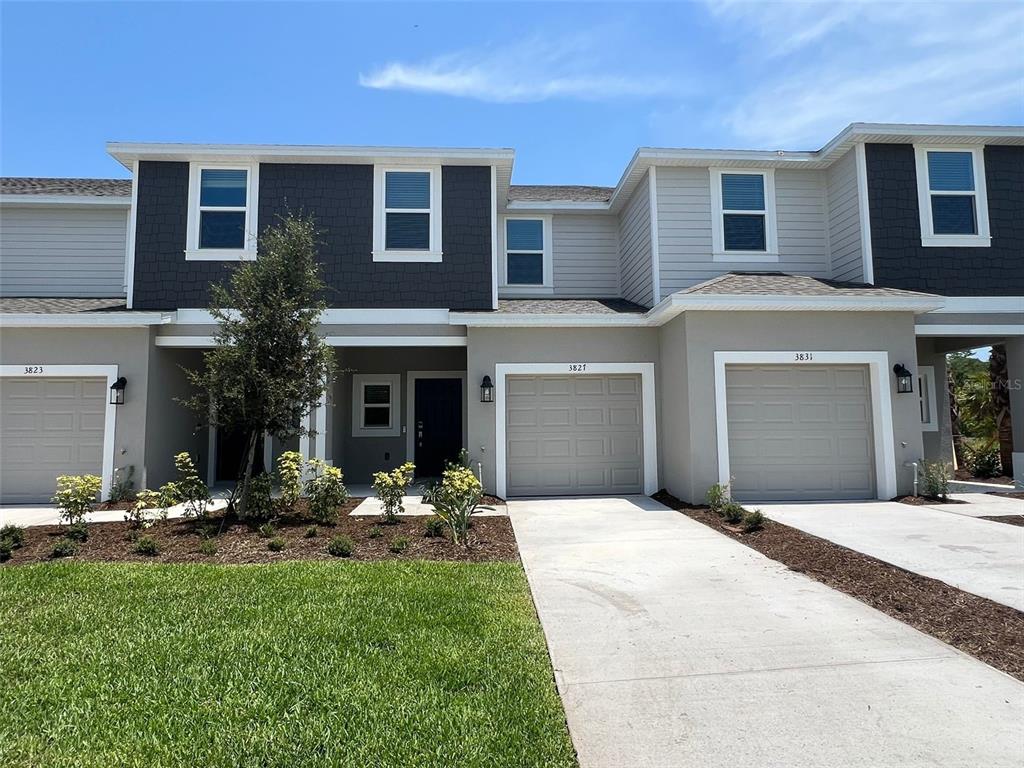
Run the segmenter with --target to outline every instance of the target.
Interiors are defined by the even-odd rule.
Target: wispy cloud
[[[1024,102],[1024,8],[1015,3],[927,3],[904,4],[853,2],[839,5],[812,3],[791,4],[712,3],[712,15],[755,43],[748,47],[743,67],[766,75],[753,77],[731,106],[721,106],[718,117],[741,141],[763,146],[814,146],[852,121],[907,122],[952,122],[987,121],[986,115],[1022,109]]]
[[[423,62],[391,62],[358,77],[362,87],[384,90],[399,90],[439,94],[500,103],[536,102],[559,98],[597,101],[618,98],[645,98],[669,93],[672,89],[668,81],[658,78],[605,71],[599,59],[597,41],[589,36],[577,36],[554,41],[536,37],[496,48],[474,49],[438,56]]]

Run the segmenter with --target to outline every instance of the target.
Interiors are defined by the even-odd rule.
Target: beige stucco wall
[[[132,465],[135,469],[135,487],[139,489],[146,481],[146,399],[148,384],[148,350],[150,330],[145,328],[0,328],[0,365],[106,365],[118,365],[118,374],[128,379],[124,404],[116,408],[116,415],[113,465],[115,469]]]
[[[469,452],[475,468],[477,462],[481,463],[485,488],[493,493],[495,486],[495,444],[496,404],[480,403],[479,386],[485,374],[495,380],[495,365],[499,363],[549,363],[646,362],[655,363],[656,374],[659,354],[657,329],[636,328],[470,328],[467,351],[469,392]]]
[[[924,458],[930,461],[943,461],[951,464],[953,459],[949,395],[946,383],[947,374],[945,353],[937,349],[935,339],[920,336],[917,341],[918,366],[933,366],[935,377],[935,403],[938,431],[922,431]]]
[[[686,500],[700,501],[710,486],[718,481],[718,466],[715,404],[714,351],[881,351],[889,354],[889,370],[882,373],[892,398],[896,475],[900,494],[912,490],[913,472],[905,463],[919,460],[923,452],[917,395],[897,395],[891,367],[898,362],[916,370],[916,347],[913,317],[910,313],[742,312],[690,312],[661,328],[662,354],[684,342],[686,348],[685,363],[678,360],[663,371],[661,400],[667,401],[673,391],[688,392],[687,423],[661,423],[663,436],[674,429],[687,430],[688,436],[671,443],[665,460],[662,485]]]
[[[202,370],[202,350],[152,347],[149,349],[150,373],[147,408],[147,482],[150,487],[156,487],[175,478],[173,456],[184,451],[190,453],[199,473],[208,480],[208,429],[200,415],[182,405],[179,400],[189,397],[192,391],[183,369]]]

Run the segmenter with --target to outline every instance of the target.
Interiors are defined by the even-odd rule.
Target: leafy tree
[[[325,288],[316,259],[316,230],[311,217],[289,215],[263,232],[259,240],[258,258],[238,265],[227,284],[211,284],[210,312],[218,322],[214,348],[204,353],[204,369],[185,371],[196,392],[183,402],[211,425],[239,431],[246,436],[246,449],[230,504],[242,518],[247,512],[257,446],[264,433],[286,440],[309,432],[303,425],[314,403],[319,400],[334,369],[333,352],[318,333],[318,319],[326,306],[322,298]]]

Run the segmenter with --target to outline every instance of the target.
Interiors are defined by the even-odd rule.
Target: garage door
[[[61,378],[0,378],[0,500],[4,503],[48,502],[55,490],[55,478],[62,474],[102,474],[105,411],[107,396],[105,379]]]
[[[508,378],[506,387],[507,491],[510,496],[611,494],[640,493],[642,485],[642,434],[641,383],[639,375],[586,375],[582,376],[514,376]]]
[[[730,366],[726,367],[730,470],[733,494],[739,500],[802,500],[875,498],[875,478],[869,372],[867,366]]]

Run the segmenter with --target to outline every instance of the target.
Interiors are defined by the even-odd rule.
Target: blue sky
[[[637,146],[815,149],[852,121],[1024,123],[1024,3],[857,2],[751,3],[709,0],[682,4],[476,4],[134,3],[2,3],[0,41],[0,173],[7,175],[124,176],[126,172],[103,151],[107,140],[249,143],[309,143],[515,147],[515,182],[614,184]]]

